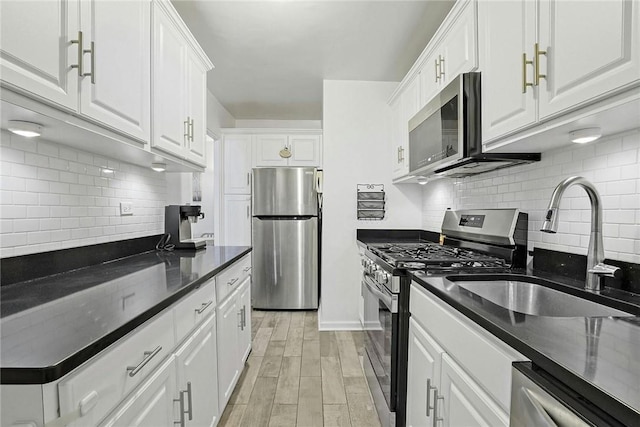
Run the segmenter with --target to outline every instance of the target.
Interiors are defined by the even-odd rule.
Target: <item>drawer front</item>
[[[215,311],[216,302],[215,279],[210,279],[186,297],[175,306],[174,310],[176,334],[176,342],[180,342],[197,326],[210,314]]]
[[[62,417],[79,411],[79,418],[68,425],[75,426],[95,425],[131,391],[141,383],[171,352],[175,344],[174,339],[173,314],[170,309],[140,328],[133,331],[121,342],[105,350],[105,354],[97,357],[70,374],[58,385],[60,404],[60,413]]]
[[[218,303],[220,303],[243,282],[245,278],[251,274],[251,255],[248,254],[216,276],[216,291]]]
[[[410,299],[410,311],[412,319],[416,320],[443,347],[444,351],[459,363],[507,413],[510,403],[511,373],[511,365],[513,361],[527,359],[484,329],[450,307],[419,285],[412,283]]]

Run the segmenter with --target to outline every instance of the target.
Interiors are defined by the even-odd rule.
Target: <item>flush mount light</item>
[[[29,138],[40,136],[42,132],[43,126],[39,124],[25,121],[12,120],[8,122],[7,129],[11,132],[18,135]]]
[[[418,184],[423,185],[427,184],[430,181],[427,178],[423,177],[419,177],[417,180]]]
[[[601,128],[597,127],[587,128],[574,131],[570,132],[570,140],[575,143],[582,144],[594,141],[598,139],[602,136]]]
[[[164,172],[166,169],[166,164],[164,163],[159,162],[155,162],[151,164],[151,169],[157,172]]]

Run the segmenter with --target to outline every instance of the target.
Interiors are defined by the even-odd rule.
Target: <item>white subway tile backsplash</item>
[[[635,131],[625,135],[613,137],[606,140],[582,146],[574,145],[543,153],[542,160],[532,164],[515,167],[457,180],[441,179],[430,182],[423,188],[423,229],[439,232],[445,209],[484,208],[519,208],[529,214],[529,247],[538,247],[586,255],[591,227],[591,214],[589,198],[581,188],[570,188],[565,192],[560,208],[559,232],[555,235],[539,232],[550,197],[556,185],[569,176],[582,176],[594,183],[601,195],[603,208],[603,234],[605,238],[605,253],[607,257],[640,264],[640,132]]]
[[[56,249],[120,240],[162,233],[164,229],[163,217],[166,194],[166,183],[164,174],[157,174],[145,168],[98,156],[69,147],[43,140],[29,140],[3,132],[0,142],[0,198],[2,203],[0,207],[0,236],[1,242],[0,257],[16,256]],[[134,213],[124,224],[119,214],[119,204],[122,200],[134,202]],[[109,167],[117,172],[111,176],[103,175],[99,166]]]

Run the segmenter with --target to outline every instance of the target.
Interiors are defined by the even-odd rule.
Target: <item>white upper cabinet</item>
[[[541,0],[536,1],[520,0],[509,2],[479,2],[479,28],[481,52],[482,84],[483,140],[488,150],[506,145],[493,142],[575,110],[639,85],[640,78],[640,3],[622,0],[577,2]]]
[[[0,1],[0,38],[2,42],[0,48],[0,75],[3,82],[28,93],[72,110],[78,110],[78,61],[82,56],[82,47],[78,44],[79,26],[78,0],[44,0],[42,1]]]
[[[536,119],[534,88],[526,83],[532,84],[534,68],[531,62],[535,40],[535,24],[536,4],[532,1],[518,1],[500,2],[488,1],[479,3],[480,39],[482,62],[482,119],[483,123],[482,134],[485,141],[512,130],[534,123]]]
[[[288,162],[288,158],[282,156],[292,153],[288,145],[288,135],[272,134],[267,135],[255,135],[254,137],[253,150],[256,166],[268,167],[277,166],[287,166]]]
[[[459,74],[472,71],[478,66],[477,20],[476,1],[460,1],[451,11],[433,38],[434,42],[429,44],[425,50],[428,54],[425,59],[420,71],[421,91],[419,108],[425,105],[443,88]]]
[[[294,166],[312,166],[321,167],[322,140],[320,134],[254,134],[253,150],[254,166],[261,167]]]
[[[251,195],[238,195],[232,194],[224,196],[224,219],[223,233],[224,245],[229,246],[250,246],[252,240],[251,227],[252,223],[251,210]]]
[[[80,1],[84,51],[83,58],[83,76],[81,83],[80,112],[119,131],[146,142],[150,141],[150,59],[151,55],[150,0],[140,1]]]
[[[224,194],[243,194],[247,195],[251,194],[251,160],[252,136],[245,134],[225,134],[223,137],[223,148]]]
[[[206,108],[206,72],[213,66],[204,55],[184,24],[171,5],[164,1],[155,1],[153,5],[153,101],[154,108],[153,121],[152,148],[159,150],[200,165],[205,166]]]
[[[540,0],[539,42],[540,48],[547,53],[538,57],[540,73],[546,76],[540,80],[540,107],[539,114],[541,119],[589,101],[601,95],[606,95],[640,80],[640,3],[636,1],[619,0],[572,2]]]

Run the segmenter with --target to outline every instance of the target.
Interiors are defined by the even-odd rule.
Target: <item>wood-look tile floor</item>
[[[267,426],[271,427],[292,426],[331,426],[376,427],[380,425],[365,379],[360,360],[363,349],[363,336],[361,332],[318,332],[317,311],[278,312],[253,310],[252,315],[252,351],[243,372],[220,421],[220,427],[237,426],[245,427]]]

